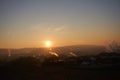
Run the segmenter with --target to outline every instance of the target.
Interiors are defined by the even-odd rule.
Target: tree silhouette
[[[110,51],[113,52],[120,53],[120,45],[118,45],[118,43],[116,41],[112,41],[109,45]]]

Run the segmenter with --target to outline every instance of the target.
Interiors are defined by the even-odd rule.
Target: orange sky
[[[2,12],[0,15],[0,48],[14,48],[35,47],[44,47],[45,45],[45,41],[48,40],[52,41],[52,45],[53,47],[60,46],[81,44],[90,45],[108,45],[111,41],[115,40],[116,42],[120,43],[120,36],[119,38],[120,32],[120,8],[120,1],[116,0],[111,1],[107,0],[106,1],[102,0],[97,0],[93,1],[87,0],[88,1],[80,0],[58,0],[60,1],[54,0],[45,0],[47,1],[41,0],[34,0],[28,1],[24,0],[16,1],[7,0],[3,0],[0,4],[0,11]]]

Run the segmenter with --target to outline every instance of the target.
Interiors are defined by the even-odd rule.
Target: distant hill
[[[69,56],[70,54],[69,53],[71,52],[76,55],[78,56],[89,55],[95,55],[105,51],[105,47],[104,46],[90,45],[72,45],[70,46],[56,47],[52,48],[52,51],[57,53],[57,54],[65,56]],[[19,49],[10,49],[10,50],[12,57],[27,56],[39,55],[43,55],[48,54],[48,49],[44,48],[23,48]],[[8,49],[0,49],[0,58],[4,58],[8,57],[8,52],[9,54]]]
[[[104,46],[94,45],[71,45],[71,46],[57,47],[53,49],[55,52],[60,53],[61,53],[61,52],[65,54],[69,52],[72,52],[78,55],[95,55],[105,51],[105,47]]]

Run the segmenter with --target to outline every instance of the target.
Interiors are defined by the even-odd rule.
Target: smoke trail
[[[69,54],[75,57],[77,57],[77,55],[72,52],[69,53]]]
[[[54,56],[58,57],[60,56],[56,53],[51,51],[49,52],[51,55],[55,55]]]
[[[8,57],[11,57],[11,52],[9,48],[8,51]]]

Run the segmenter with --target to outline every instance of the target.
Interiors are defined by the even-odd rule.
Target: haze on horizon
[[[48,40],[52,41],[52,45],[55,46],[61,46],[79,44],[83,44],[102,45],[106,45],[110,43],[110,42],[114,40],[119,43],[120,43],[120,0],[0,0],[0,48],[12,48],[33,47],[43,47],[46,40]]]

